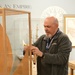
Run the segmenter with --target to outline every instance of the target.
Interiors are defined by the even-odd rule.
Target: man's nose
[[[46,26],[45,29],[46,30],[48,30]]]

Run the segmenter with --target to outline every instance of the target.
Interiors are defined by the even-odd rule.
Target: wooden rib
[[[4,42],[3,32],[3,28],[0,24],[0,75],[10,75],[11,68],[12,68],[13,59],[12,55],[12,51],[9,39],[7,35],[5,35],[6,37],[5,36],[6,40],[6,47],[4,49],[4,44],[3,40]]]

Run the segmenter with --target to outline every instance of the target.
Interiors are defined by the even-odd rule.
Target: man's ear
[[[57,29],[59,27],[58,23],[57,25],[56,23]]]

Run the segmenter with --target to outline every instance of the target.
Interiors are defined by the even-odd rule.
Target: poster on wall
[[[64,15],[64,30],[65,32],[69,37],[72,43],[72,47],[75,47],[75,15]]]

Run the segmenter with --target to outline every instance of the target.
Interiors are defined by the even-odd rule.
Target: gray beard
[[[51,33],[50,35],[46,35],[47,38],[51,38],[52,37]]]

